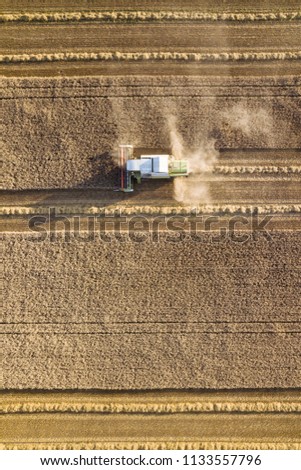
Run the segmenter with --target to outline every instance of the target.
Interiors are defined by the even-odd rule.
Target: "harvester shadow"
[[[173,186],[171,180],[144,180],[139,184],[133,180],[133,192],[127,193],[120,191],[120,169],[117,163],[117,159],[108,152],[95,155],[90,158],[90,165],[89,172],[92,176],[90,178],[83,180],[77,185],[66,188],[60,188],[22,191],[22,195],[18,191],[18,198],[23,199],[26,204],[30,203],[31,207],[61,207],[61,210],[77,209],[79,213],[83,208],[94,207],[104,208],[108,206],[138,206],[151,205],[158,206],[163,205],[172,198],[172,190]]]
[[[168,180],[143,180],[138,184],[134,179],[132,182],[133,192],[127,193],[120,191],[120,169],[117,163],[117,159],[108,152],[92,156],[90,160],[92,167],[92,177],[83,181],[74,190],[85,191],[85,195],[89,200],[89,195],[104,207],[110,205],[117,205],[121,202],[127,205],[143,205],[160,204],[167,200],[172,199],[173,189],[172,181]]]
[[[84,180],[75,188],[82,189],[82,188],[89,189],[110,189],[108,188],[117,189],[118,187],[118,182],[120,171],[118,166],[116,160],[112,154],[108,152],[104,152],[104,153],[91,156],[89,160],[90,164],[90,173],[93,175],[88,179]]]
[[[6,196],[14,205],[16,200],[19,205],[29,205],[34,208],[43,207],[53,208],[70,209],[75,210],[76,207],[80,213],[82,207],[96,206],[103,207],[114,204],[117,204],[127,196],[123,193],[115,192],[114,189],[118,189],[118,184],[120,171],[112,155],[107,152],[91,156],[89,172],[92,176],[76,185],[72,185],[62,188],[31,189],[18,191],[6,191]]]

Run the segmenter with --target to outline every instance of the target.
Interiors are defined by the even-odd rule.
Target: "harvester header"
[[[142,179],[169,179],[182,176],[188,176],[188,162],[185,160],[177,160],[172,155],[166,154],[142,155],[136,158],[133,158],[133,146],[129,145],[119,145],[120,184],[120,190],[126,192],[132,192],[134,179],[140,184]]]

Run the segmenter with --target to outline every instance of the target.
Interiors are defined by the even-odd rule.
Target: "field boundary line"
[[[65,323],[60,325],[56,323],[53,327],[42,323],[38,324],[33,324],[26,328],[8,324],[3,329],[5,335],[20,335],[24,336],[32,334],[39,335],[66,335],[66,337],[72,335],[82,336],[83,335],[110,335],[114,336],[122,334],[125,335],[143,335],[148,334],[159,335],[189,335],[187,334],[214,335],[218,334],[225,335],[241,334],[258,335],[264,334],[267,335],[279,335],[283,336],[291,334],[297,334],[301,333],[300,323],[296,322],[291,322],[286,325],[283,321],[280,325],[276,320],[271,328],[269,323],[258,323],[251,324],[251,322],[244,324],[239,324],[238,328],[236,322],[216,325],[212,322],[207,325],[205,322],[195,326],[179,324],[180,325],[173,325],[161,323],[141,324],[130,324],[130,327],[125,324],[121,326],[115,324],[103,326],[87,325],[72,325],[72,327]],[[217,272],[214,269],[210,270],[206,269],[206,273],[211,272]],[[291,274],[295,270],[289,269]],[[282,285],[279,290],[283,287]]]

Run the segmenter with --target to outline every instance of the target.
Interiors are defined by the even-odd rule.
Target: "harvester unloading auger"
[[[171,155],[166,154],[146,155],[141,155],[137,158],[133,158],[133,145],[119,145],[120,184],[120,190],[124,192],[132,192],[134,179],[140,184],[142,179],[170,179],[176,177],[188,176],[189,172],[187,160],[177,160]]]

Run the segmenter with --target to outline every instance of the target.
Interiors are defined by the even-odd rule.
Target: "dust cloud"
[[[240,103],[234,106],[230,109],[222,113],[222,116],[226,119],[228,123],[232,128],[240,130],[246,137],[259,136],[264,137],[268,142],[273,135],[273,120],[271,116],[267,110],[262,108],[252,110],[244,105]]]
[[[175,159],[183,159],[187,160],[190,174],[188,178],[174,178],[174,199],[185,205],[207,204],[211,201],[208,187],[204,174],[208,174],[218,159],[219,153],[215,148],[215,141],[212,139],[200,139],[199,145],[195,149],[188,148],[185,144],[182,136],[177,127],[177,118],[173,115],[167,116],[171,152]]]

